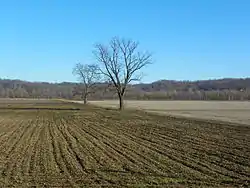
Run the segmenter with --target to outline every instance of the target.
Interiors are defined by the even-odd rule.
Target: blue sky
[[[140,41],[140,49],[152,51],[154,64],[144,69],[145,76],[142,81],[147,82],[163,79],[191,80],[230,77],[250,77],[250,0],[244,0],[127,0],[120,1],[114,0],[93,0],[89,1],[77,0],[27,0],[19,1],[9,0],[0,2],[0,78],[19,79],[33,81],[46,81],[53,82],[72,81],[76,80],[72,73],[73,66],[78,62],[91,63],[95,61],[92,54],[93,46],[96,42],[106,43],[114,36],[129,38]]]

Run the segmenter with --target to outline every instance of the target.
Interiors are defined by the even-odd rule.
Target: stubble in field
[[[124,105],[128,108],[140,109],[156,113],[168,115],[178,116],[190,118],[194,118],[210,120],[216,120],[250,125],[250,102],[246,101],[137,101],[127,100]],[[105,101],[91,101],[92,104],[97,105],[104,107],[109,107],[118,108],[118,101],[112,100],[107,100]]]

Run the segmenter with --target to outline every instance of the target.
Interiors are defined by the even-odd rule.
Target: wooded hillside
[[[180,81],[162,80],[147,84],[140,84],[130,85],[126,94],[126,99],[149,100],[159,100],[163,99],[168,100],[250,100],[250,77],[245,79],[224,79],[214,80],[192,81]],[[81,85],[77,83],[70,83],[66,82],[60,83],[32,82],[2,79],[0,82],[0,98],[6,98],[56,98],[77,99],[81,99]],[[117,97],[114,91],[114,88],[107,87],[107,84],[101,84],[97,85],[93,94],[88,98],[93,99],[116,99]]]

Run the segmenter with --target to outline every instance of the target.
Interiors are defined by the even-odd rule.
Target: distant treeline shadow
[[[82,109],[79,108],[46,108],[40,107],[42,108],[36,107],[32,108],[24,107],[0,107],[0,110],[53,110],[68,111],[78,111]]]

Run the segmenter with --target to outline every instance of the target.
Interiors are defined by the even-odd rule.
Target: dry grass
[[[228,187],[249,186],[250,180],[250,128],[246,126],[234,126],[218,123],[214,123],[155,115],[140,111],[127,111],[121,112],[89,106],[85,107],[81,105],[47,101],[46,108],[37,103],[33,110],[26,110],[24,102],[22,109],[7,108],[0,111],[0,187],[96,187],[220,187]],[[70,110],[72,105],[81,110]],[[57,110],[61,108],[69,110]]]
[[[231,122],[238,123],[246,124],[250,125],[250,102],[228,101],[126,101],[126,106],[130,108],[142,109],[147,111],[160,113],[169,115],[195,118],[208,119],[218,120]],[[92,104],[99,105],[105,107],[118,107],[118,101],[111,100],[109,101],[91,101]]]

